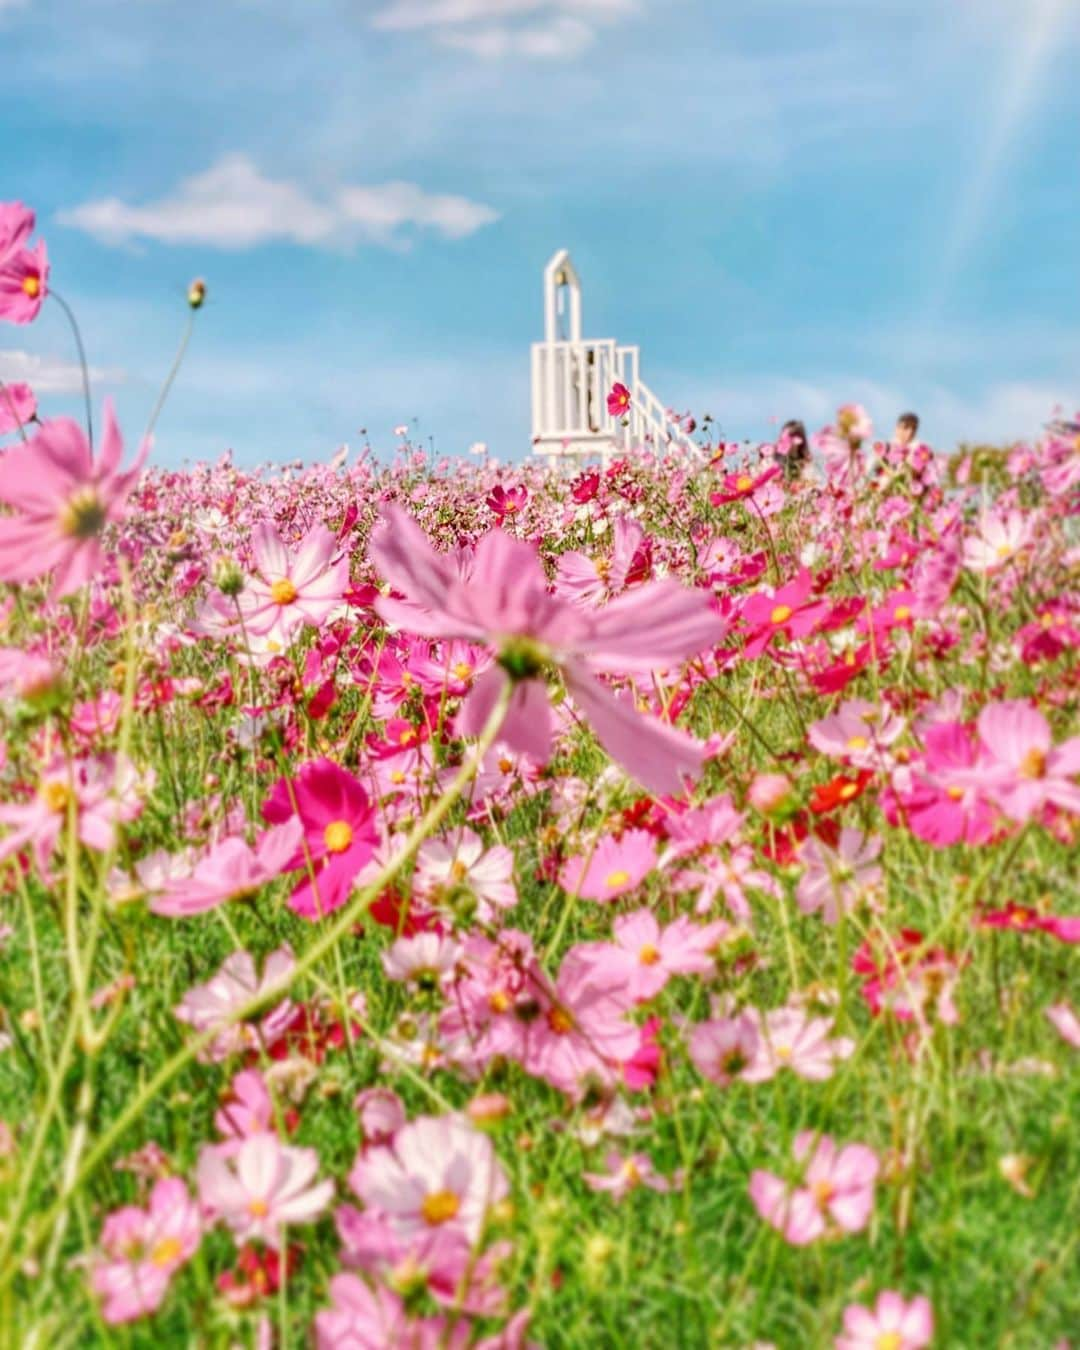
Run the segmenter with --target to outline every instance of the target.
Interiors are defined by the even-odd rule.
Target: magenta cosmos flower
[[[51,594],[54,599],[75,591],[99,571],[104,559],[101,537],[106,525],[122,519],[124,504],[137,480],[150,445],[145,442],[128,471],[120,472],[123,445],[110,400],[105,401],[101,448],[96,462],[82,430],[71,418],[49,420],[30,441],[8,451],[0,481],[0,501],[13,509],[14,514],[0,518],[0,580],[23,583],[36,579],[55,569]]]
[[[843,1333],[835,1339],[835,1350],[922,1350],[931,1343],[934,1328],[931,1304],[924,1296],[918,1296],[907,1302],[898,1292],[886,1290],[879,1295],[873,1308],[852,1304],[844,1310]]]
[[[874,1201],[874,1187],[880,1164],[874,1152],[864,1145],[854,1144],[839,1148],[829,1136],[821,1135],[815,1147],[815,1131],[802,1131],[795,1138],[793,1152],[799,1162],[808,1159],[801,1185],[794,1186],[772,1173],[755,1169],[750,1180],[750,1195],[761,1217],[780,1232],[791,1245],[805,1245],[823,1236],[831,1226],[848,1233],[860,1231],[868,1224]]]
[[[346,902],[354,879],[371,858],[378,840],[371,801],[360,782],[340,766],[325,758],[303,766],[291,782],[280,779],[263,808],[263,816],[273,824],[285,823],[296,813],[303,828],[303,844],[286,864],[287,869],[304,868],[306,872],[289,899],[291,909],[312,921],[333,912]]]
[[[161,1305],[175,1272],[190,1259],[200,1243],[201,1227],[198,1210],[183,1181],[175,1177],[156,1181],[146,1210],[127,1205],[107,1216],[101,1235],[102,1254],[94,1263],[91,1279],[93,1290],[103,1301],[102,1315],[109,1324],[124,1323],[154,1312]]]
[[[670,667],[718,641],[725,629],[705,593],[663,580],[642,586],[588,613],[551,594],[536,548],[494,529],[477,544],[471,575],[464,581],[454,557],[438,554],[412,518],[400,508],[385,505],[370,544],[372,560],[404,600],[381,597],[376,606],[384,621],[425,637],[458,637],[487,643],[496,650],[498,666],[478,678],[458,715],[457,730],[466,737],[480,733],[508,677],[515,686],[501,734],[502,743],[543,763],[550,758],[553,726],[543,674],[550,665],[558,668],[572,697],[611,756],[655,793],[681,793],[684,775],[698,773],[705,757],[702,746],[683,731],[638,714],[631,701],[617,698],[594,678],[597,673],[644,674]]]

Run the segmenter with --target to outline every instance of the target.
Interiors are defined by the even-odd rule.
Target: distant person
[[[786,445],[786,452],[783,457],[785,481],[791,482],[800,479],[810,461],[810,453],[806,430],[802,421],[793,419],[784,423],[779,440],[781,445]]]
[[[920,423],[919,418],[914,412],[909,411],[901,414],[897,421],[893,438],[893,443],[906,449],[915,444]]]

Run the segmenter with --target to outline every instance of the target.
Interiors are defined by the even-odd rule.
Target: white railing
[[[533,441],[537,453],[555,458],[600,454],[605,463],[612,452],[626,453],[646,444],[658,452],[675,449],[700,459],[703,453],[696,443],[668,418],[665,407],[639,377],[639,348],[618,345],[612,340],[538,342],[532,346],[532,379]],[[625,418],[610,415],[607,409],[607,395],[617,381],[631,390],[631,405]]]

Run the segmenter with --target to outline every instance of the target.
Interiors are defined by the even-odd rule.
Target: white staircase
[[[548,458],[550,464],[599,456],[605,467],[613,457],[647,446],[658,452],[677,452],[699,461],[704,457],[701,448],[668,418],[664,406],[639,377],[639,348],[617,344],[614,339],[585,340],[582,336],[580,280],[567,251],[561,249],[549,262],[544,272],[545,340],[532,345],[532,432],[534,453]],[[607,396],[616,383],[621,383],[631,392],[631,404],[625,415],[613,416],[607,410]]]

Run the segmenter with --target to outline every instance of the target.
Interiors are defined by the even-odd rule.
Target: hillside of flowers
[[[161,468],[149,439],[88,398],[86,424],[58,415],[26,385],[0,385],[0,1322],[4,1345],[448,1350],[637,1347],[1067,1350],[1080,1344],[1080,982],[1078,964],[1080,442],[1070,423],[997,453],[886,446],[853,404],[814,437],[813,461],[794,465],[788,444],[724,444],[698,429],[700,460],[646,444],[604,467],[434,460],[410,443],[309,466]],[[0,203],[0,320],[25,325],[57,297],[30,210]]]

